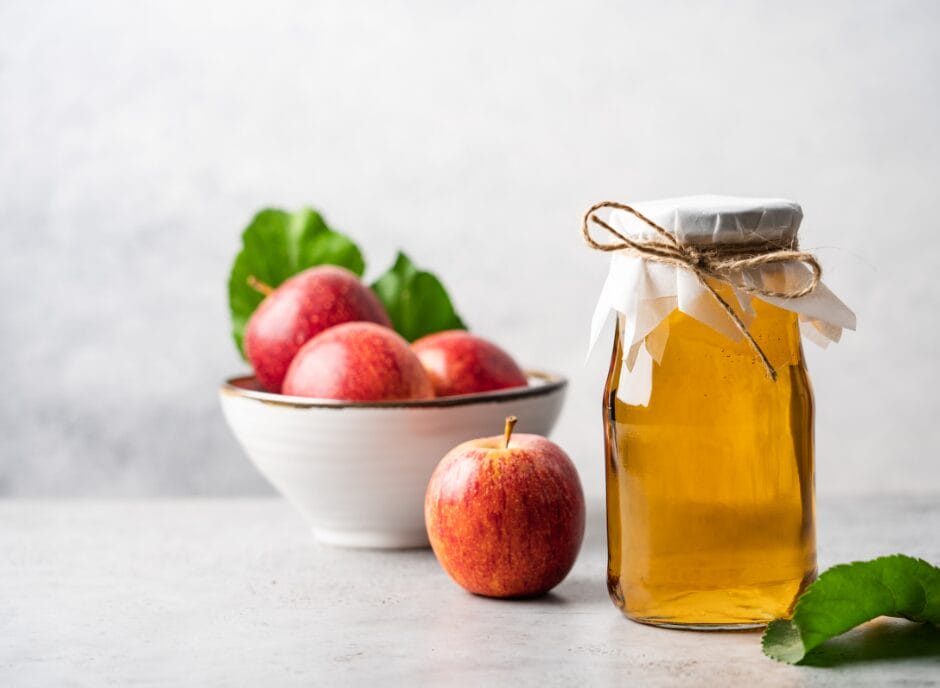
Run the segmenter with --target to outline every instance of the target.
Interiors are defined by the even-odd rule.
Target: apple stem
[[[274,290],[274,288],[264,282],[260,281],[253,275],[249,275],[246,281],[249,287],[262,294],[265,296],[269,296]]]
[[[505,441],[504,448],[508,449],[512,433],[518,419],[514,416],[508,416],[505,420],[505,429],[504,433]]]

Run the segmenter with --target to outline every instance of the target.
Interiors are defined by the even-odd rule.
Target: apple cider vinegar
[[[603,399],[609,560],[607,574],[610,597],[629,619],[660,626],[708,630],[758,627],[791,614],[797,598],[816,576],[814,481],[814,402],[802,351],[801,330],[817,343],[838,342],[844,329],[855,329],[855,314],[821,282],[822,269],[814,255],[798,248],[798,234],[803,215],[799,204],[784,199],[694,196],[632,204],[604,201],[586,211],[581,230],[587,246],[610,255],[610,269],[592,320],[592,342],[596,341],[610,312],[616,313],[618,326]]]
[[[753,298],[756,316],[748,329],[777,372],[777,380],[772,382],[747,340],[734,341],[677,309],[659,327],[668,326],[668,339],[659,364],[652,363],[652,385],[648,406],[629,405],[618,399],[618,389],[627,373],[622,362],[621,332],[618,328],[604,399],[609,556],[608,587],[613,601],[627,616],[638,621],[667,626],[713,629],[758,626],[788,614],[797,596],[816,575],[814,507],[813,398],[804,362],[796,314]]]

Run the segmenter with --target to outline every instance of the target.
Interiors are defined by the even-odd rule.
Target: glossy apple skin
[[[461,586],[472,593],[492,597],[530,597],[546,593],[563,580],[573,566],[581,546],[585,524],[585,502],[577,471],[567,454],[555,444],[540,436],[519,434],[513,436],[508,449],[503,449],[503,437],[475,440],[459,445],[444,457],[432,475],[425,498],[425,521],[431,545],[442,567]]]
[[[373,323],[361,322],[350,322],[333,327],[319,334],[304,345],[296,355],[285,376],[281,392],[288,395],[352,401],[384,401],[425,399],[434,397],[431,381],[421,364],[404,339],[391,329]]]
[[[350,321],[369,321],[391,327],[391,322],[381,303],[372,291],[362,283],[354,273],[338,266],[318,266],[304,271],[288,279],[264,300],[251,316],[245,332],[244,345],[246,355],[254,370],[257,379],[268,391],[279,392],[286,372],[295,355],[305,343],[321,332],[333,326]]]
[[[509,354],[491,342],[462,330],[451,330],[426,336],[414,342],[412,347],[431,377],[437,397],[476,393],[528,385],[527,377]]]

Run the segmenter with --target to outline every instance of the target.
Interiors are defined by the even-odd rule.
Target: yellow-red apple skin
[[[540,436],[519,434],[513,436],[508,449],[503,448],[503,436],[465,442],[452,450],[441,461],[431,477],[425,499],[425,520],[432,549],[445,571],[461,586],[472,593],[493,597],[530,597],[546,593],[563,580],[575,562],[583,539],[585,520],[585,506],[582,488],[576,469],[567,454],[555,444]]]
[[[418,358],[399,334],[389,328],[370,322],[348,322],[329,328],[308,341],[295,356],[289,367],[282,386],[283,393],[289,395],[352,401],[383,401],[433,399],[433,386]]]
[[[350,271],[338,266],[324,265],[308,269],[288,279],[264,299],[252,315],[246,327],[244,343],[245,353],[255,372],[256,378],[267,391],[280,393],[286,373],[294,357],[304,344],[323,331],[345,322],[370,321],[390,328],[392,323],[377,296]]]
[[[431,378],[434,385],[436,396],[450,396],[477,393],[526,386],[528,382],[525,374],[509,354],[492,342],[462,330],[450,330],[428,335],[412,343],[412,348],[418,356]]]

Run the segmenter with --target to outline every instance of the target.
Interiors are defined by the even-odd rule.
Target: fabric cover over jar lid
[[[795,241],[803,215],[801,205],[785,199],[736,197],[713,195],[698,195],[643,202],[631,204],[633,208],[676,236],[681,242],[696,244],[721,243],[743,243],[762,241],[778,244],[782,247],[790,247]],[[634,238],[653,240],[659,238],[655,231],[636,217],[624,211],[613,210],[609,222],[617,229]]]
[[[644,405],[648,402],[652,363],[660,361],[668,339],[668,317],[676,308],[737,342],[743,334],[691,270],[672,264],[649,260],[628,250],[612,250],[610,268],[592,320],[589,352],[594,346],[611,311],[619,317],[625,365],[633,384],[621,386],[617,397],[628,403]],[[803,215],[800,204],[784,199],[701,195],[628,204],[633,209],[672,234],[680,243],[702,246],[713,244],[770,244],[773,250],[794,248]],[[728,285],[734,297],[728,303],[746,326],[756,317],[750,299],[757,298],[798,314],[802,331],[813,341],[823,346],[840,339],[843,329],[855,329],[855,314],[820,281],[810,294],[789,298],[749,292],[733,284]],[[766,264],[740,270],[739,283],[771,292],[794,291],[813,277],[808,268],[798,261]],[[626,237],[653,242],[663,242],[658,232],[626,209],[606,207],[606,223]]]

